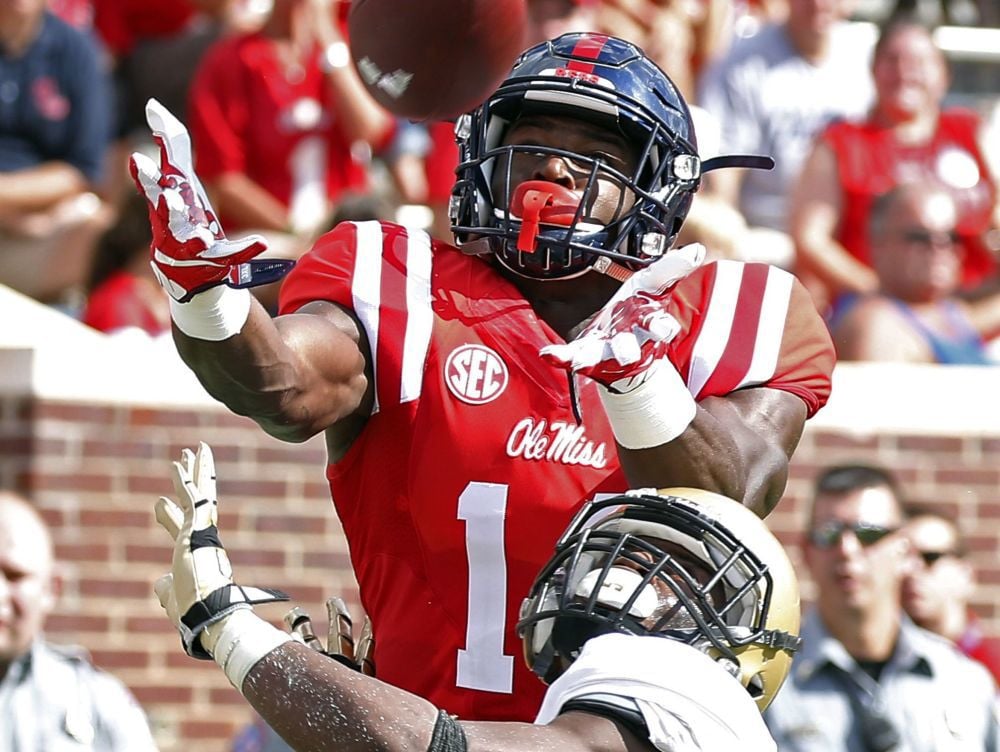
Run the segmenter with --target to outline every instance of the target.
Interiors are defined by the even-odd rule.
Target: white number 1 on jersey
[[[513,657],[503,652],[506,629],[507,581],[504,538],[504,526],[508,487],[504,484],[471,482],[459,497],[458,518],[466,522],[466,545],[468,560],[468,602],[466,647],[457,651],[457,685],[466,688],[511,694],[513,675]]]

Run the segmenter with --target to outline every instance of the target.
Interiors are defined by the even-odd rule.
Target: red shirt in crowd
[[[137,327],[154,337],[170,330],[169,311],[162,291],[152,279],[144,279],[123,271],[113,274],[95,288],[89,296],[81,318],[84,323],[102,332],[111,332],[130,327]]]
[[[898,183],[918,181],[938,183],[953,195],[959,212],[959,230],[965,251],[963,266],[963,284],[970,285],[982,281],[996,270],[996,261],[985,245],[981,235],[990,228],[997,189],[990,176],[986,160],[978,145],[977,135],[981,125],[978,115],[972,111],[956,108],[941,113],[937,129],[928,143],[914,146],[900,143],[894,138],[891,130],[868,121],[860,123],[841,121],[828,126],[821,138],[834,152],[839,173],[843,204],[837,239],[854,257],[871,266],[868,238],[868,218],[873,201]]]
[[[337,110],[326,77],[319,66],[319,50],[310,58],[311,64],[289,68],[280,63],[275,43],[258,32],[219,40],[206,54],[193,83],[189,109],[189,123],[196,155],[196,169],[203,181],[210,182],[227,173],[244,173],[290,209],[295,201],[318,192],[332,203],[344,190],[362,190],[367,184],[366,166],[353,158],[350,144],[339,127]],[[220,217],[228,231],[241,229],[234,220]]]

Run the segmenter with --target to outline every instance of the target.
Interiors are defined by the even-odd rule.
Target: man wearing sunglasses
[[[998,750],[998,726],[994,711],[995,686],[987,672],[939,637],[916,626],[903,612],[900,601],[903,580],[913,561],[909,541],[903,531],[904,515],[900,493],[893,475],[881,468],[863,465],[845,465],[828,468],[816,479],[803,552],[815,587],[815,607],[806,615],[802,630],[803,644],[783,689],[764,717],[781,752],[889,752],[940,752],[944,750]]]
[[[968,605],[976,587],[974,569],[966,557],[965,546],[956,521],[937,512],[920,510],[911,515],[904,529],[915,555],[914,565],[909,570],[903,584],[903,606],[912,620],[921,626],[950,640],[966,655],[984,665],[992,674],[996,682],[1000,682],[1000,640],[985,635],[981,624]]]
[[[840,303],[830,324],[840,360],[893,361],[963,365],[980,365],[992,362],[985,343],[1000,333],[1000,294],[995,290],[970,300],[959,297],[963,252],[958,231],[958,210],[952,196],[942,188],[928,183],[909,183],[896,186],[874,202],[869,219],[870,257],[878,278],[878,291],[868,295],[860,295]]]

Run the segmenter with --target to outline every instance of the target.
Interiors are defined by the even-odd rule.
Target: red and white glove
[[[146,118],[160,152],[160,165],[142,153],[133,153],[130,160],[130,172],[135,183],[147,200],[153,239],[151,247],[151,265],[160,284],[175,301],[184,303],[200,292],[222,284],[237,288],[248,287],[280,279],[290,269],[293,262],[284,260],[250,261],[266,249],[265,240],[256,234],[239,240],[227,239],[193,168],[190,136],[185,126],[155,99],[150,99],[146,107]]]
[[[680,331],[680,323],[666,310],[673,287],[704,263],[705,249],[701,244],[693,244],[669,252],[656,262],[632,275],[593,318],[576,338],[567,343],[542,348],[540,356],[551,364],[596,381],[600,387],[599,391],[617,440],[624,447],[634,449],[656,446],[673,439],[689,425],[695,414],[695,403],[682,379],[666,356],[667,346]]]
[[[665,308],[673,286],[703,263],[706,249],[700,244],[693,244],[669,252],[656,262],[632,275],[593,318],[576,338],[565,344],[550,345],[539,351],[542,358],[551,364],[591,378],[611,390],[619,392],[629,391],[642,383],[653,363],[662,356],[668,344],[680,330],[679,322]]]

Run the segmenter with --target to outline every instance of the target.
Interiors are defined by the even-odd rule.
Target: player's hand
[[[147,121],[160,151],[160,166],[144,154],[132,153],[129,166],[133,180],[146,199],[153,236],[151,247],[151,265],[159,283],[174,300],[184,303],[199,292],[221,284],[237,287],[248,287],[280,279],[294,263],[286,260],[251,261],[267,248],[264,239],[256,234],[240,240],[227,239],[193,168],[190,136],[184,125],[155,99],[150,99],[146,107]]]
[[[156,520],[167,530],[174,542],[171,572],[158,579],[154,586],[159,601],[180,633],[185,651],[193,657],[207,659],[211,657],[214,642],[205,629],[238,609],[249,608],[253,604],[288,600],[288,596],[277,590],[240,586],[233,583],[231,564],[218,535],[215,467],[211,449],[204,443],[200,443],[197,453],[184,448],[180,462],[174,462],[172,475],[177,502],[161,496],[155,506]]]
[[[546,346],[540,352],[541,357],[551,364],[591,378],[614,392],[628,392],[642,384],[651,375],[651,366],[662,357],[668,344],[679,333],[680,325],[666,308],[673,286],[703,264],[706,249],[697,243],[669,252],[656,262],[632,275],[593,318],[576,338],[565,344]]]
[[[375,669],[373,660],[374,644],[370,621],[366,616],[356,642],[354,638],[353,624],[349,611],[343,600],[338,597],[330,597],[326,603],[328,622],[328,635],[325,647],[315,632],[309,615],[302,609],[296,606],[285,615],[285,623],[293,637],[328,657],[350,668],[369,676],[375,676]]]

